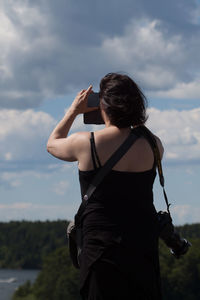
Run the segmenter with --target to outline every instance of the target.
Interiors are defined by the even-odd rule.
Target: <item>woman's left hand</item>
[[[92,111],[97,109],[97,107],[92,107],[92,108],[87,106],[87,103],[88,95],[92,93],[92,86],[91,84],[87,90],[82,90],[78,93],[71,106],[71,108],[77,113],[75,114],[80,114]]]

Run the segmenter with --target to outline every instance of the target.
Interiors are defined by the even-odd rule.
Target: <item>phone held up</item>
[[[84,124],[104,124],[104,122],[101,115],[100,108],[100,104],[99,93],[94,92],[94,93],[89,94],[88,99],[88,107],[98,107],[99,109],[90,112],[84,113],[83,119],[84,117]]]

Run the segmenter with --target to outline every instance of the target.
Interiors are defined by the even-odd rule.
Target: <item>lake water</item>
[[[37,270],[16,270],[0,269],[0,300],[11,300],[11,298],[14,292],[17,288],[18,286],[23,284],[28,280],[29,280],[33,283],[35,280],[39,271]]]

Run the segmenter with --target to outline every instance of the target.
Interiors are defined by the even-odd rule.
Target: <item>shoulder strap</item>
[[[160,183],[161,187],[162,185],[164,197],[166,204],[168,213],[170,214],[169,208],[171,204],[168,201],[167,195],[164,186],[164,178],[162,169],[162,165],[160,155],[160,151],[159,151],[157,143],[155,138],[152,133],[148,128],[144,126],[140,126],[139,129],[141,133],[149,142],[152,148],[154,154],[154,158],[155,158],[158,171]]]
[[[81,219],[81,217],[87,205],[89,199],[99,185],[102,181],[104,177],[108,174],[113,167],[122,157],[128,150],[135,141],[139,138],[140,134],[138,130],[137,129],[132,129],[131,132],[127,138],[122,144],[114,153],[103,166],[95,176],[90,185],[84,196],[81,204],[75,217],[75,222],[76,224],[80,223]]]
[[[90,142],[91,146],[91,152],[92,158],[94,169],[98,169],[96,168],[101,167],[101,163],[99,157],[97,153],[96,147],[95,145],[94,132],[91,132]],[[98,166],[97,164],[98,162]]]

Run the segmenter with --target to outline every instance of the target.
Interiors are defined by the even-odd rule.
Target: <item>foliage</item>
[[[37,300],[33,294],[30,294],[24,297],[18,297],[14,295],[12,298],[12,300]]]
[[[160,263],[162,279],[163,288],[164,300],[195,300],[200,299],[200,239],[190,239],[192,246],[186,255],[179,259],[174,258],[173,256],[169,254],[169,249],[160,241]]]
[[[181,258],[177,260],[174,256],[170,254],[169,250],[161,240],[160,242],[160,261],[163,290],[164,300],[196,300],[200,299],[200,289],[199,285],[200,281],[200,239],[191,239],[192,246],[187,254]],[[47,256],[44,262],[42,271],[39,274],[30,292],[34,294],[36,300],[41,300],[45,299],[52,300],[62,300],[66,299],[71,300],[80,300],[78,287],[79,285],[79,273],[72,265],[69,256],[68,250],[66,247],[62,247]],[[25,298],[13,298],[13,300],[22,300]]]
[[[63,247],[58,249],[47,257],[44,262],[43,268],[36,280],[33,288],[36,299],[41,300],[45,299],[52,300],[66,300],[64,299],[73,300],[79,300],[79,288],[78,290],[79,283],[79,273],[72,265],[68,252],[68,248]]]
[[[42,300],[46,299],[51,300],[80,300],[79,289],[79,272],[72,265],[67,247],[62,247],[47,256],[44,260],[43,267],[38,276],[32,287],[29,282],[25,283],[24,285],[17,289],[13,296],[13,300]],[[28,299],[32,296],[33,298]]]
[[[32,289],[31,282],[29,280],[27,281],[17,289],[12,298],[12,300],[36,300],[35,296],[32,293],[33,287]]]
[[[66,234],[66,230],[68,223],[67,221],[53,221],[39,222],[41,221],[34,222],[22,221],[20,222],[14,221],[7,223],[0,223],[0,268],[12,268],[35,269],[40,269],[42,266],[42,259],[47,255],[56,249],[67,244]]]
[[[192,224],[186,224],[182,226],[178,226],[176,227],[177,231],[181,234],[181,236],[185,237],[187,239],[191,239],[200,238],[200,225],[199,223],[196,223]]]
[[[29,265],[36,267],[41,265],[42,257],[44,262],[42,269],[37,278],[33,286],[27,283],[15,292],[13,300],[42,300],[46,299],[51,300],[76,300],[80,299],[78,290],[79,272],[72,266],[66,244],[65,231],[68,223],[63,221],[51,222],[13,222],[5,224],[0,223],[0,263],[4,262],[4,267],[12,259],[12,266],[15,265],[25,267]],[[181,235],[189,240],[193,244],[188,253],[178,260],[171,255],[169,249],[160,240],[160,263],[161,269],[162,285],[164,300],[200,300],[200,224],[194,224],[190,225],[186,224],[177,228]],[[13,239],[18,240],[18,244],[16,248],[12,245]],[[37,250],[38,257],[36,260],[35,251]],[[14,255],[13,261],[11,255]],[[25,257],[22,261],[23,254]]]

